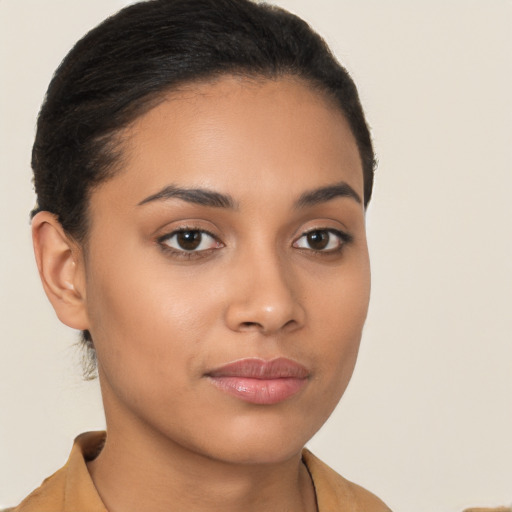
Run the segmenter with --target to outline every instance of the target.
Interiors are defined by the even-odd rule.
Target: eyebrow
[[[209,207],[235,209],[237,209],[237,204],[231,196],[217,192],[199,188],[182,188],[172,185],[168,185],[158,192],[149,196],[137,204],[140,206],[155,201],[177,198],[187,202]]]
[[[362,204],[362,200],[356,191],[351,186],[344,182],[340,182],[338,183],[318,188],[314,190],[303,193],[295,203],[295,207],[299,209],[316,205],[340,197],[344,197],[351,198],[359,204]]]
[[[183,188],[172,185],[168,185],[158,192],[147,197],[138,203],[139,206],[152,202],[176,198],[188,202],[208,207],[234,209],[238,209],[238,204],[230,195],[201,188]],[[344,197],[351,198],[359,204],[363,203],[360,197],[351,186],[344,182],[340,182],[335,184],[322,187],[309,191],[303,193],[294,204],[295,208],[300,209],[313,206],[340,197]]]

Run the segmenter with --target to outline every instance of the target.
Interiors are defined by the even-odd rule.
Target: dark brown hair
[[[87,216],[88,198],[93,188],[113,175],[120,157],[116,135],[131,122],[154,105],[159,96],[180,85],[228,74],[252,77],[275,78],[286,75],[301,79],[328,96],[346,117],[358,145],[364,174],[364,204],[368,204],[372,192],[374,168],[374,153],[368,128],[355,85],[348,73],[337,61],[321,37],[303,20],[280,8],[247,0],[149,0],[129,6],[106,20],[83,37],[66,56],[52,79],[39,115],[32,159],[37,204],[31,215],[43,210],[55,213],[67,233],[79,242],[85,243],[87,232]],[[94,350],[90,333],[84,330],[83,340],[93,356]]]

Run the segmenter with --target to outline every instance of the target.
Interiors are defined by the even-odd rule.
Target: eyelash
[[[353,242],[353,236],[343,231],[331,228],[314,228],[304,232],[293,244],[293,246],[299,249],[310,252],[316,255],[325,256],[341,253],[345,245]],[[298,247],[296,244],[303,238],[316,233],[325,233],[336,236],[338,239],[338,246],[334,248],[325,250],[323,249],[318,249]],[[330,243],[331,239],[327,242]]]
[[[162,236],[157,239],[158,244],[163,251],[172,255],[172,256],[189,260],[204,257],[212,253],[211,252],[224,247],[224,244],[212,233],[204,229],[196,227],[186,227],[184,226]],[[302,251],[321,256],[326,256],[341,253],[345,245],[350,244],[353,240],[353,236],[343,231],[331,228],[314,228],[302,233],[302,235],[293,242],[292,247],[296,248]],[[206,235],[216,242],[216,247],[199,250],[190,250],[173,248],[168,245],[168,242],[183,233],[199,233],[201,236]],[[302,247],[296,245],[301,239],[315,233],[325,233],[336,236],[339,241],[337,247],[325,250]],[[204,241],[201,239],[199,245]],[[332,242],[329,239],[328,243]]]
[[[177,229],[158,238],[157,241],[163,251],[169,253],[173,256],[189,260],[199,258],[206,256],[215,250],[225,246],[221,243],[215,235],[202,228],[194,227],[185,227],[185,226]],[[185,233],[200,233],[201,236],[206,235],[213,239],[216,243],[218,247],[214,247],[197,251],[195,250],[177,249],[169,246],[168,243],[171,239]]]

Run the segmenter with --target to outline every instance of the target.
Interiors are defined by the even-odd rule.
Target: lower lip
[[[221,390],[240,399],[253,404],[267,405],[276,404],[290,398],[301,390],[306,384],[306,379],[298,378],[291,378],[261,379],[231,376],[226,376],[222,377],[210,377],[211,381]]]

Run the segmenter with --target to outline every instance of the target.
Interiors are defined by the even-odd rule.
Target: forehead
[[[358,149],[348,124],[341,111],[324,95],[303,82],[292,78],[250,80],[246,78],[225,77],[212,82],[189,85],[166,95],[158,105],[133,122],[122,135],[122,160],[119,172],[92,194],[112,194],[111,201],[117,193],[117,205],[125,201],[133,206],[145,197],[168,185],[208,188],[228,193],[243,201],[261,200],[264,196],[270,201],[277,190],[286,192],[290,197],[299,195],[304,190],[344,180],[363,197],[363,173]]]

